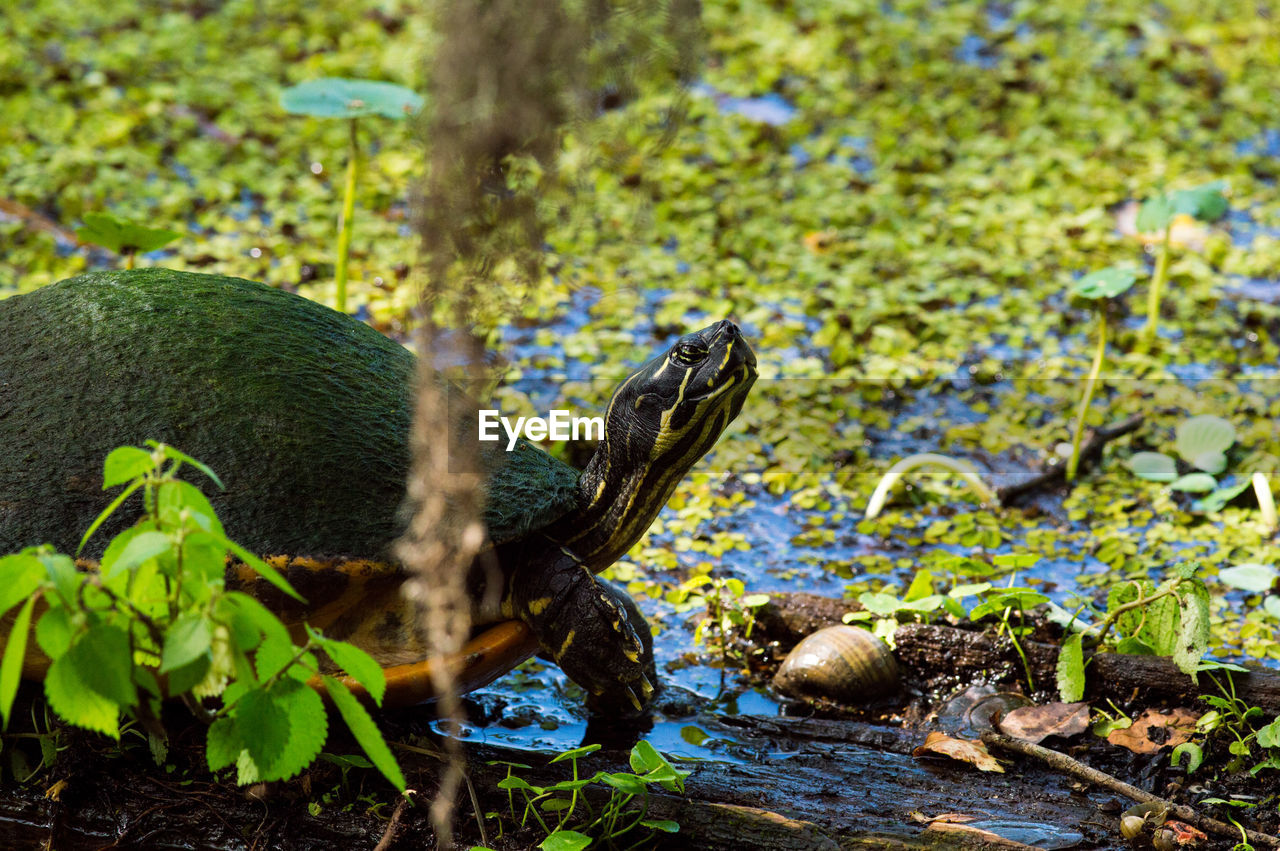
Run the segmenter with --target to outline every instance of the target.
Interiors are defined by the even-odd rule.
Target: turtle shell
[[[262,554],[384,559],[400,531],[412,409],[410,389],[415,358],[406,348],[359,321],[304,298],[248,280],[161,269],[90,273],[0,302],[0,518],[0,554],[43,542],[68,552],[114,494],[102,492],[102,462],[111,449],[152,439],[168,443],[210,465],[227,485],[225,492],[194,474],[233,539]],[[489,479],[484,520],[494,543],[512,541],[574,509],[578,472],[524,441],[509,454],[501,442],[479,444]],[[98,555],[112,536],[136,519],[127,507],[92,538],[84,554]],[[475,434],[475,420],[454,429],[454,439]]]

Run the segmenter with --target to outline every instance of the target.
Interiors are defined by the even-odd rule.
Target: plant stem
[[[971,488],[984,504],[998,504],[999,500],[996,494],[981,478],[973,466],[966,461],[958,460],[936,453],[920,453],[903,458],[892,466],[884,475],[873,492],[864,515],[866,519],[874,519],[882,510],[892,489],[903,477],[906,472],[919,467],[928,466],[938,466],[956,474]]]
[[[346,313],[346,301],[348,270],[348,259],[353,219],[358,155],[357,120],[353,118],[350,123],[349,150],[342,212],[339,226],[338,251],[336,269],[336,308],[339,312]]]
[[[1142,336],[1143,346],[1148,346],[1154,341],[1157,332],[1162,291],[1167,281],[1170,250],[1172,222],[1168,222],[1164,229],[1160,250],[1148,295],[1147,320]]]
[[[1084,392],[1078,409],[1072,443],[1072,450],[1065,473],[1065,480],[1069,483],[1074,482],[1079,466],[1081,446],[1087,412],[1093,396],[1104,359],[1107,339],[1106,303],[1104,299],[1100,305],[1098,327],[1098,341],[1090,372],[1085,385]]]

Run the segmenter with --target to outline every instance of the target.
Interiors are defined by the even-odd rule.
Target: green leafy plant
[[[1107,341],[1107,299],[1117,297],[1131,288],[1137,277],[1133,270],[1117,267],[1109,267],[1083,276],[1073,287],[1073,295],[1100,302],[1096,311],[1098,338],[1090,370],[1083,387],[1074,427],[1070,454],[1065,472],[1066,482],[1073,482],[1077,475],[1086,416],[1104,363]]]
[[[723,670],[729,666],[731,657],[745,663],[729,639],[731,633],[738,633],[748,641],[754,628],[757,610],[770,600],[768,594],[748,594],[741,579],[716,577],[700,573],[664,595],[680,612],[704,606],[708,614],[699,621],[694,634],[695,643],[706,643],[710,646],[719,645]]]
[[[226,589],[224,573],[228,553],[286,594],[302,599],[274,568],[227,537],[206,496],[176,474],[188,464],[222,487],[214,471],[172,447],[149,441],[148,448],[121,447],[109,453],[104,465],[104,489],[123,488],[85,534],[80,547],[133,493],[142,491],[143,518],[110,541],[99,563],[80,570],[70,557],[40,546],[1,558],[0,614],[18,608],[0,663],[0,715],[8,726],[33,619],[36,642],[51,661],[43,684],[49,705],[65,722],[120,739],[122,714],[157,732],[162,699],[178,697],[208,722],[206,763],[214,772],[235,764],[240,784],[291,778],[316,759],[327,737],[327,714],[319,692],[308,683],[318,679],[369,759],[398,790],[406,787],[402,773],[370,715],[340,679],[320,673],[319,653],[324,653],[380,703],[385,689],[384,673],[372,657],[353,645],[328,638],[307,626],[305,643],[295,644],[284,624],[251,595]],[[36,619],[37,604],[47,607]]]
[[[1117,583],[1109,589],[1105,614],[1099,622],[1082,626],[1074,617],[1067,625],[1069,630],[1060,647],[1057,670],[1058,688],[1063,701],[1072,702],[1082,699],[1085,688],[1084,641],[1102,646],[1109,641],[1112,648],[1121,653],[1169,656],[1176,665],[1195,680],[1209,641],[1209,594],[1202,581],[1195,577],[1198,567],[1196,562],[1186,562],[1173,568],[1172,575],[1158,586],[1146,579]]]
[[[182,236],[180,232],[162,228],[150,228],[116,215],[105,213],[84,213],[85,225],[76,230],[76,236],[81,242],[95,244],[125,256],[125,265],[128,270],[134,268],[136,254],[157,250]]]
[[[1172,225],[1179,215],[1186,215],[1198,220],[1208,222],[1216,221],[1224,215],[1229,205],[1223,192],[1226,187],[1225,181],[1214,181],[1197,187],[1165,193],[1161,192],[1144,201],[1138,212],[1136,226],[1141,233],[1161,233],[1156,265],[1148,295],[1147,316],[1142,335],[1143,344],[1149,346],[1157,334],[1162,292],[1167,282],[1171,248]]]
[[[321,118],[344,118],[349,120],[349,146],[342,211],[340,220],[335,278],[336,288],[335,304],[337,311],[346,312],[348,264],[359,156],[358,119],[365,116],[380,116],[392,119],[402,119],[418,111],[423,106],[423,98],[412,90],[386,82],[337,78],[323,78],[302,83],[282,91],[280,104],[287,112]]]
[[[676,769],[646,740],[634,745],[629,758],[631,773],[598,771],[589,776],[582,776],[578,760],[601,748],[598,744],[587,745],[561,753],[552,759],[551,763],[570,762],[573,778],[545,786],[531,784],[516,774],[516,770],[529,770],[531,766],[512,762],[493,762],[489,764],[507,766],[508,774],[497,786],[508,792],[509,816],[521,829],[534,822],[547,837],[537,846],[545,851],[580,851],[599,839],[613,843],[634,831],[647,831],[647,835],[678,832],[680,826],[672,820],[646,819],[650,786],[655,784],[670,792],[683,793],[687,772]],[[609,787],[609,798],[597,811],[582,792],[595,783]],[[489,813],[490,817],[502,819],[499,813]],[[472,851],[488,851],[474,846]]]

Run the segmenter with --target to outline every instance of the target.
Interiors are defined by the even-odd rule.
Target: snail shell
[[[804,638],[790,653],[783,662],[773,681],[776,690],[793,697],[826,698],[848,704],[859,704],[897,691],[899,684],[898,668],[891,651],[884,642],[866,630],[846,625],[838,625],[822,629]]]

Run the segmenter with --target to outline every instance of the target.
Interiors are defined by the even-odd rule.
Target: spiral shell
[[[891,651],[884,642],[866,630],[846,625],[838,625],[822,629],[804,638],[785,659],[773,681],[774,687],[784,694],[795,697],[826,698],[848,704],[859,704],[897,691],[899,684],[898,668]]]

